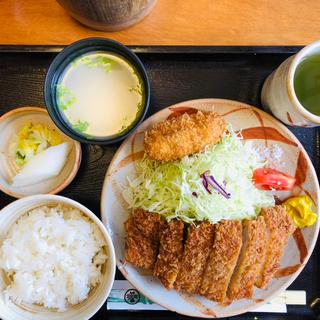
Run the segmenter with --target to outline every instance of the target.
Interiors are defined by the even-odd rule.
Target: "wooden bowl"
[[[115,31],[125,29],[138,22],[151,12],[156,3],[156,0],[123,0],[119,1],[109,0],[57,0],[58,3],[74,18],[83,24],[94,29],[106,31]]]
[[[100,283],[90,291],[86,299],[75,305],[70,305],[66,310],[61,312],[38,305],[18,303],[13,302],[10,300],[6,300],[3,294],[0,295],[0,318],[3,320],[60,320],[64,319],[73,320],[86,320],[91,318],[103,305],[109,294],[113,284],[115,273],[115,255],[113,245],[110,237],[105,227],[92,211],[74,200],[65,197],[54,195],[35,195],[14,201],[0,211],[0,239],[2,242],[10,228],[23,214],[37,207],[44,205],[60,204],[77,208],[94,223],[95,223],[105,239],[108,259],[102,271],[102,278]],[[8,285],[8,279],[4,271],[0,269],[0,292]]]
[[[55,194],[61,191],[69,185],[74,178],[80,166],[81,160],[81,147],[80,143],[73,140],[61,132],[52,121],[47,112],[46,109],[38,107],[23,107],[12,110],[0,117],[0,190],[15,198],[20,198],[26,196],[37,194]],[[72,148],[69,154],[65,165],[59,175],[50,179],[29,186],[21,187],[13,187],[9,182],[11,179],[18,171],[13,159],[11,159],[8,153],[9,145],[14,134],[16,134],[20,127],[27,122],[37,122],[42,123],[48,127],[53,128],[59,132],[63,140],[72,144]]]

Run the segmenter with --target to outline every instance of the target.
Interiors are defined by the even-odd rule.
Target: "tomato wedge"
[[[295,178],[291,176],[274,169],[268,168],[257,168],[253,173],[253,182],[258,189],[267,190],[291,190],[294,188],[296,180]]]

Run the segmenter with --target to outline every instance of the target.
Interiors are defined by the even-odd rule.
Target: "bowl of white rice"
[[[17,200],[4,208],[0,212],[0,319],[5,320],[21,320],[28,319],[37,320],[66,319],[71,320],[90,319],[101,307],[107,299],[113,284],[115,272],[115,255],[113,245],[109,235],[101,221],[88,209],[76,201],[61,196],[51,195],[36,195]]]

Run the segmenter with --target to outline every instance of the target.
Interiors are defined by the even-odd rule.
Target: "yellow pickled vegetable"
[[[58,145],[62,143],[62,139],[57,131],[49,128],[41,123],[33,124],[31,122],[24,124],[17,134],[17,135],[12,144],[13,154],[17,165],[22,166],[35,155],[43,151],[52,146]]]
[[[298,228],[302,228],[310,226],[314,224],[317,218],[317,216],[312,210],[312,206],[313,204],[311,200],[308,196],[304,195],[305,196],[299,196],[290,198],[284,202],[284,205],[288,214],[289,214]]]

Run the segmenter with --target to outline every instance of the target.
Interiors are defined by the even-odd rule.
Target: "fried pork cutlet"
[[[239,256],[242,244],[242,225],[241,221],[236,221],[222,220],[221,222],[215,225],[215,231],[213,244],[203,277],[199,293],[214,301],[223,302],[225,301],[228,286]]]
[[[150,130],[146,131],[144,141],[145,150],[149,157],[154,160],[167,162],[179,159],[187,155],[190,155],[204,150],[206,146],[212,145],[218,143],[224,134],[226,128],[223,118],[216,113],[212,112],[205,112],[198,111],[198,112],[190,115],[186,113],[180,116],[172,118],[154,125]]]
[[[164,286],[168,289],[173,288],[174,283],[177,277],[181,265],[181,261],[183,253],[183,239],[184,223],[179,220],[173,220],[165,227],[161,235],[160,242],[160,247],[159,252],[156,263],[154,269],[154,275],[158,277]]]
[[[236,267],[230,282],[227,295],[229,300],[233,300],[252,297],[255,282],[259,272],[266,253],[267,235],[266,225],[263,217],[261,216],[256,220],[245,220],[243,223],[243,243]]]
[[[125,222],[126,238],[125,261],[129,262],[138,267],[145,268],[143,269],[153,270],[154,265],[157,257],[158,251],[158,244],[143,236],[139,230],[136,226],[132,217],[131,217]]]
[[[214,226],[208,222],[203,222],[198,226],[190,226],[188,230],[188,237],[185,245],[181,268],[174,285],[177,290],[184,291],[191,293],[196,293],[198,290],[201,283],[202,275],[204,271],[209,254],[212,247],[213,238],[214,232]]]
[[[134,220],[134,222],[137,228],[141,233],[144,236],[151,240],[159,243],[160,239],[160,234],[165,224],[166,223],[164,219],[162,219],[160,215],[156,213],[152,213],[139,208],[135,208],[137,209],[133,209],[132,215]]]
[[[278,205],[278,206],[270,208],[262,209],[262,215],[264,218],[266,223],[268,236],[269,238],[266,251],[265,259],[264,259],[255,285],[260,288],[265,288],[268,283],[272,278],[277,270],[279,269],[281,258],[283,254],[284,249],[287,244],[289,238],[295,230],[295,227],[291,218],[287,213],[283,206]]]
[[[125,222],[126,238],[125,260],[138,267],[144,268],[149,270],[153,270],[158,253],[160,238],[160,233],[165,223],[158,214],[148,212],[141,209],[134,209],[131,217]]]

